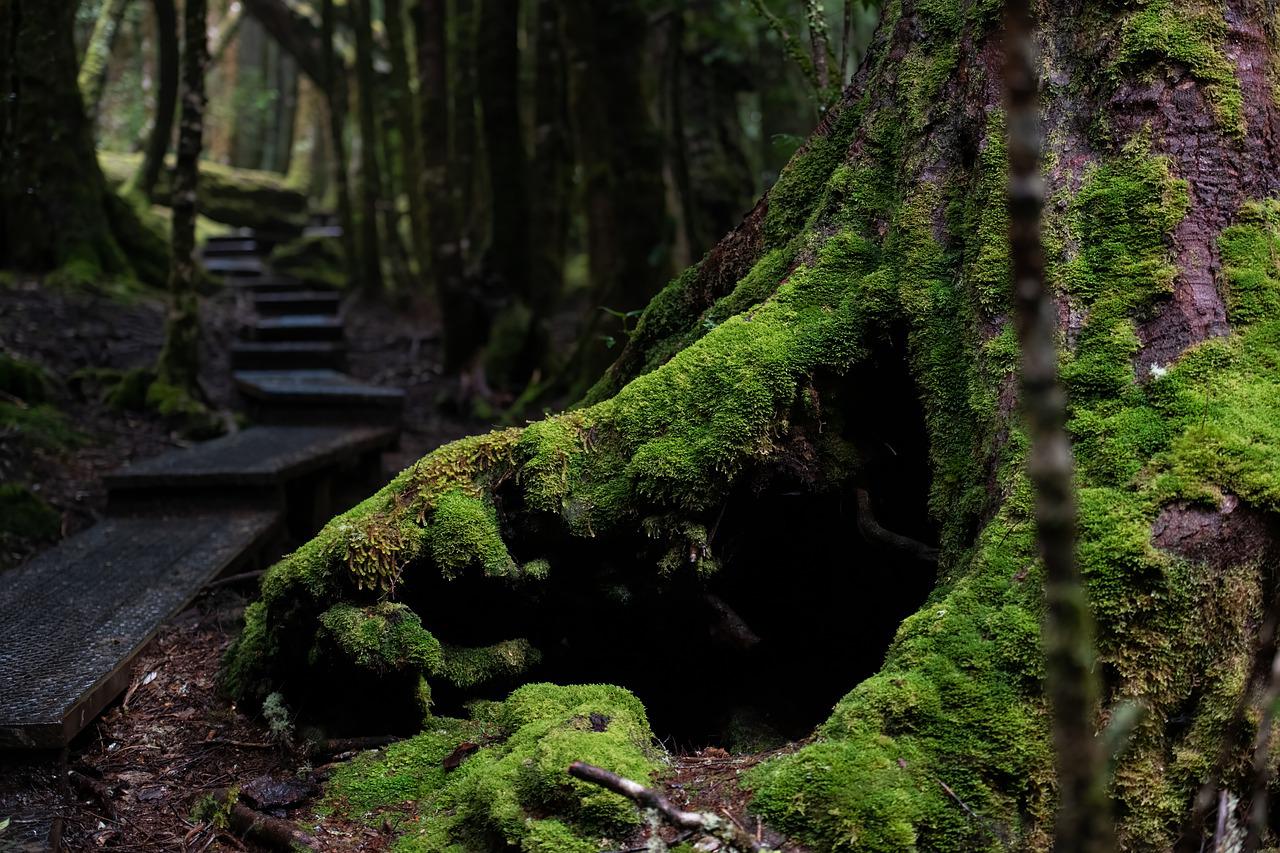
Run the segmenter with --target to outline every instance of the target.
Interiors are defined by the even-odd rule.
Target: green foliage
[[[1116,65],[1116,71],[1145,67],[1156,61],[1175,62],[1186,66],[1195,78],[1206,85],[1206,94],[1224,128],[1233,136],[1242,137],[1244,133],[1243,98],[1233,62],[1223,51],[1227,30],[1223,4],[1215,0],[1206,2],[1176,3],[1171,0],[1147,0],[1125,20]]]
[[[636,808],[623,798],[568,776],[567,767],[577,759],[646,782],[660,767],[643,707],[630,692],[613,686],[529,684],[519,689],[482,719],[466,721],[431,717],[420,735],[389,747],[383,755],[367,754],[337,770],[328,788],[323,809],[375,825],[390,818],[402,834],[395,849],[411,851],[498,851],[516,847],[526,851],[593,851],[601,849],[600,839],[625,833],[640,821]],[[454,771],[445,770],[442,762],[465,740],[481,746]],[[411,818],[397,807],[407,801],[416,804]]]
[[[45,402],[50,381],[46,371],[34,363],[0,353],[0,392],[17,397],[29,404],[36,404]]]

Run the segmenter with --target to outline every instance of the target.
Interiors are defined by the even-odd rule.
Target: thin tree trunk
[[[412,239],[412,254],[417,265],[420,281],[427,281],[431,255],[427,204],[423,180],[422,147],[412,96],[402,0],[385,0],[385,26],[391,63],[391,80],[388,90],[398,129],[404,189],[408,197]]]
[[[359,268],[356,227],[353,214],[345,135],[345,130],[348,101],[345,68],[340,67],[334,44],[335,13],[333,0],[322,0],[322,50],[323,84],[327,105],[327,116],[333,178],[336,192],[344,255],[348,276]]]
[[[536,72],[534,106],[535,117],[533,159],[531,174],[531,232],[530,305],[536,321],[547,321],[559,298],[563,284],[569,222],[570,182],[572,162],[568,108],[567,67],[561,20],[562,4],[557,0],[538,0],[536,7]]]
[[[196,292],[195,223],[197,212],[197,196],[205,101],[204,82],[207,49],[206,0],[184,0],[184,53],[182,63],[182,104],[176,164],[171,202],[173,212],[171,258],[169,285],[171,302],[166,327],[165,342],[159,359],[158,380],[183,390],[191,396],[197,396],[198,343],[199,337],[198,302]]]
[[[381,192],[381,179],[378,159],[379,135],[377,131],[376,86],[374,74],[370,0],[351,0],[352,23],[356,36],[356,65],[360,137],[360,216],[359,220],[360,242],[360,285],[366,292],[375,293],[383,289],[377,215],[377,210]]]
[[[210,46],[209,66],[219,63],[239,32],[241,24],[244,19],[244,7],[242,3],[236,2],[229,7],[226,14],[219,23],[214,42]]]
[[[458,206],[463,239],[461,246],[464,267],[473,251],[480,218],[476,203],[478,181],[476,153],[478,149],[478,138],[476,126],[477,82],[476,78],[477,0],[454,0],[453,33],[453,77],[451,114],[453,118],[450,181],[457,186]]]
[[[101,7],[81,64],[78,77],[78,84],[84,100],[86,112],[92,122],[96,121],[99,103],[106,84],[108,66],[116,36],[130,0],[105,0]]]

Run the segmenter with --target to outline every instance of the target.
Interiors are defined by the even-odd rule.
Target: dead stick
[[[659,791],[596,766],[575,761],[568,769],[569,774],[575,778],[597,785],[622,796],[642,807],[654,810],[671,824],[680,829],[712,835],[743,851],[755,851],[764,849],[733,820],[727,821],[715,815],[705,813],[684,811],[673,804]]]
[[[290,822],[263,814],[238,802],[232,802],[228,811],[230,826],[237,832],[246,837],[282,850],[293,850],[299,848],[313,850],[317,849],[317,840]],[[224,789],[213,792],[214,799],[225,804],[230,798],[229,791]]]

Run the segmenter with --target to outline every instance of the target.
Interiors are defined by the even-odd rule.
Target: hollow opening
[[[612,683],[630,688],[645,704],[655,731],[671,749],[691,749],[712,744],[748,752],[809,734],[845,692],[878,669],[900,621],[921,606],[935,582],[935,565],[859,531],[857,489],[868,490],[876,521],[885,529],[932,545],[937,535],[927,511],[929,476],[927,437],[922,413],[903,358],[890,353],[838,380],[818,380],[825,411],[792,430],[807,430],[810,449],[820,444],[821,429],[836,429],[857,452],[857,474],[846,482],[814,484],[813,466],[780,464],[765,477],[743,477],[719,510],[703,519],[719,569],[703,578],[690,568],[658,577],[653,543],[636,536],[567,541],[526,523],[508,541],[517,558],[546,557],[552,567],[548,578],[514,590],[477,576],[417,583],[406,601],[445,643],[474,646],[524,636],[542,653],[541,662],[519,679],[571,683]],[[461,714],[463,701],[477,696],[441,686],[434,695],[438,714]],[[513,684],[490,684],[485,698],[502,698]]]

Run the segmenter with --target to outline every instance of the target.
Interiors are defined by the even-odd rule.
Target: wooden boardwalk
[[[397,442],[404,392],[365,384],[339,372],[346,355],[339,295],[272,272],[266,257],[277,238],[243,231],[205,244],[206,269],[251,298],[259,316],[234,346],[232,356],[235,379],[242,400],[259,425],[192,447],[136,462],[107,476],[108,518],[0,577],[0,736],[0,748],[38,749],[63,747],[127,687],[131,665],[164,622],[186,607],[206,584],[221,574],[263,564],[382,483],[381,454]]]

